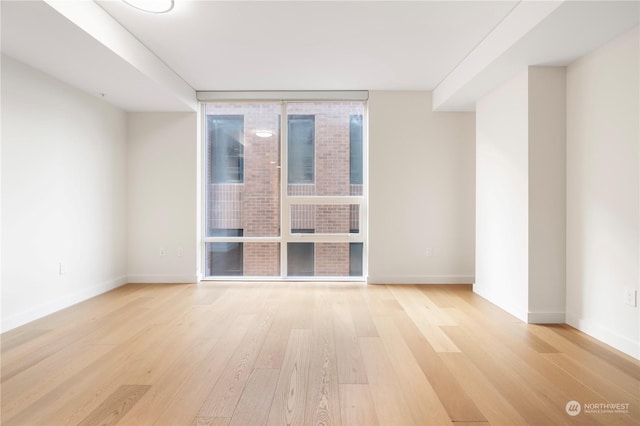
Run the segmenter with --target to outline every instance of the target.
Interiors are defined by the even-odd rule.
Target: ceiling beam
[[[44,0],[48,5],[126,62],[142,74],[153,81],[160,87],[169,92],[184,106],[193,111],[197,110],[197,102],[195,90],[191,87],[177,74],[98,5],[92,1]]]
[[[523,0],[518,3],[492,30],[453,70],[433,91],[433,110],[475,110],[475,100],[463,102],[456,101],[456,95],[475,79],[477,75],[499,58],[523,37],[556,10],[565,1],[543,1]]]

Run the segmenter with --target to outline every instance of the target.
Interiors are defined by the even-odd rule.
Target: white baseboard
[[[161,275],[145,274],[136,274],[132,275],[128,275],[128,283],[154,283],[160,284],[191,283],[195,283],[199,282],[197,274],[165,274]]]
[[[434,275],[432,276],[367,276],[366,280],[367,284],[470,284],[474,282],[475,277],[471,275],[462,275],[458,276],[450,275]]]
[[[109,291],[121,286],[127,283],[127,276],[122,276],[115,279],[54,300],[30,309],[26,311],[12,316],[3,320],[0,328],[3,333],[53,313]]]
[[[564,324],[566,315],[565,312],[528,312],[527,322],[531,324]]]
[[[613,347],[630,356],[640,360],[640,341],[623,336],[612,330],[579,317],[570,313],[566,313],[566,323],[569,325]]]

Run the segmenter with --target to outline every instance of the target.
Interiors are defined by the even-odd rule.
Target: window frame
[[[201,189],[201,239],[199,261],[199,279],[205,281],[227,280],[232,281],[244,281],[249,280],[272,281],[292,280],[299,281],[347,281],[366,282],[368,267],[368,245],[367,241],[368,217],[368,106],[366,101],[356,100],[362,103],[362,195],[338,196],[297,196],[288,194],[288,186],[297,184],[288,182],[288,126],[287,105],[294,103],[310,103],[323,101],[323,99],[303,100],[260,100],[260,102],[277,102],[281,103],[280,124],[280,236],[272,237],[206,237],[206,178],[201,180],[204,184]],[[280,244],[280,276],[205,276],[206,268],[205,250],[206,244],[211,242],[276,242]],[[362,243],[362,276],[288,276],[287,244],[297,242],[330,243]],[[326,205],[324,204],[359,205],[359,232],[331,233],[291,233],[291,207],[295,205]],[[202,132],[206,129],[206,103],[255,104],[255,101],[240,101],[233,100],[202,102],[200,108]],[[207,176],[207,155],[201,155],[200,165]],[[314,119],[314,163],[316,158],[315,149],[317,143]],[[314,164],[314,185],[317,170]],[[326,102],[341,102],[327,98]],[[351,185],[351,170],[348,177]],[[206,153],[206,140],[203,145]],[[312,114],[292,114],[296,115],[314,115]],[[353,102],[347,99],[342,101]]]

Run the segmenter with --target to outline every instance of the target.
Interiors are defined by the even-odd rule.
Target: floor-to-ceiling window
[[[203,104],[204,150],[205,162],[204,172],[203,261],[205,278],[235,277],[280,278],[304,278],[313,277],[336,278],[362,278],[366,268],[366,224],[365,103],[361,101],[308,101],[304,102],[211,102]]]

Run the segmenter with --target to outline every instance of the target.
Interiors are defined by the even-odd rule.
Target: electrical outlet
[[[426,248],[425,252],[425,256],[428,257],[429,257],[433,256],[433,252],[432,248]]]
[[[637,290],[628,287],[624,289],[624,303],[629,306],[633,307],[637,307]]]
[[[159,254],[163,257],[166,256],[166,251],[164,247],[161,247],[160,250]]]
[[[184,256],[184,252],[183,247],[178,247],[177,250],[177,255],[178,257],[182,257]]]

